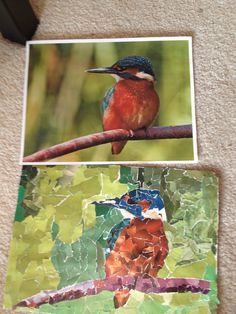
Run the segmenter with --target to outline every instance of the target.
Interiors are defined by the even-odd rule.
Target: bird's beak
[[[111,67],[101,67],[99,68],[94,68],[86,70],[86,72],[93,73],[99,73],[114,74],[118,74],[118,71],[116,70]]]
[[[116,203],[116,199],[112,199],[110,200],[100,201],[96,201],[92,202],[92,204],[99,205],[113,206],[116,205],[117,201]]]

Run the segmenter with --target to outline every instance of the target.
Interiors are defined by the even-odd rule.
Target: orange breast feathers
[[[129,225],[123,230],[118,238],[112,251],[108,257],[105,264],[106,277],[115,276],[122,276],[126,275],[135,276],[140,276],[146,274],[153,276],[157,276],[158,270],[163,267],[165,259],[168,253],[168,242],[164,232],[163,223],[160,219],[154,220],[148,218],[143,220],[136,218],[134,218]]]
[[[114,129],[121,128],[129,130],[135,130],[152,125],[159,111],[159,98],[154,88],[153,82],[145,80],[138,81],[132,80],[121,80],[115,85],[115,90],[110,102],[109,106],[104,113],[103,124],[104,130],[110,130]]]

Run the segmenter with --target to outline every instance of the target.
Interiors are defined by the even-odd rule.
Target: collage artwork
[[[114,313],[133,314],[216,314],[218,305],[217,272],[219,184],[217,175],[211,171],[186,168],[185,164],[198,162],[194,97],[192,51],[192,37],[151,38],[92,40],[40,41],[28,42],[26,52],[26,73],[20,162],[22,169],[18,192],[17,206],[14,218],[4,293],[4,308],[25,313],[70,314],[110,314]]]
[[[13,229],[5,294],[5,304],[7,308],[29,309],[36,313],[198,313],[215,313],[218,301],[216,276],[217,254],[218,200],[218,180],[214,173],[202,171],[165,168],[142,168],[119,166],[85,166],[70,165],[66,166],[27,166],[23,168],[19,191],[18,202]]]

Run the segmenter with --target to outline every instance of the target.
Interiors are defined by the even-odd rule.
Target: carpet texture
[[[164,36],[187,35],[193,36],[193,47],[194,67],[199,163],[195,165],[185,165],[190,169],[204,169],[213,170],[220,176],[220,228],[219,251],[219,297],[221,302],[218,313],[235,314],[236,302],[236,251],[235,247],[236,229],[236,200],[235,179],[236,157],[235,153],[236,141],[236,130],[235,97],[233,82],[233,57],[235,57],[233,43],[235,31],[235,2],[231,0],[198,0],[194,1],[178,0],[155,1],[127,0],[100,1],[94,0],[79,1],[73,0],[68,1],[56,0],[31,0],[36,13],[40,18],[40,25],[33,39],[46,39],[124,37],[149,36]],[[23,100],[25,54],[25,47],[10,42],[0,37],[0,139],[1,143],[0,156],[1,203],[0,230],[0,266],[1,306],[0,313],[14,313],[14,311],[3,311],[2,306],[2,295],[5,278],[11,232],[17,197],[17,192],[21,168],[19,164]]]

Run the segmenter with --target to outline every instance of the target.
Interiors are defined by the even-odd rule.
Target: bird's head
[[[123,195],[119,198],[110,199],[104,201],[94,202],[94,204],[99,204],[107,206],[111,206],[119,209],[122,214],[125,218],[131,218],[136,217],[142,219],[148,218],[153,219],[161,219],[166,222],[166,215],[163,201],[158,190],[136,189]]]
[[[116,80],[124,79],[127,80],[147,80],[153,82],[154,82],[156,78],[155,77],[154,71],[150,60],[146,57],[140,56],[128,56],[118,61],[111,66],[109,67],[105,67],[89,69],[88,68],[87,72],[94,73],[104,73],[109,74],[116,78]]]

